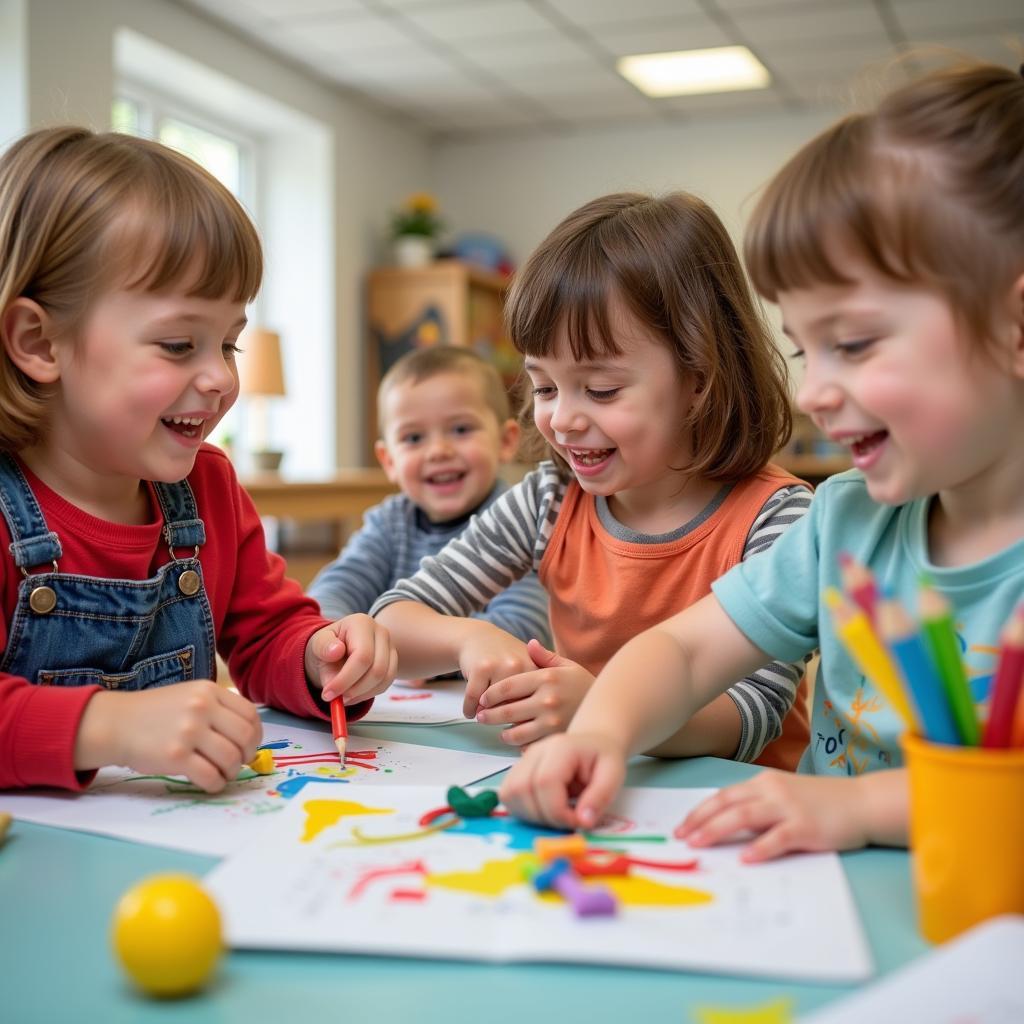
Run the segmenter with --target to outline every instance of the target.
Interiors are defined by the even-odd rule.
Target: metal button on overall
[[[178,586],[180,591],[187,596],[193,596],[199,591],[201,584],[199,576],[194,570],[189,569],[183,572],[178,580]]]
[[[53,610],[57,602],[57,598],[54,590],[51,587],[43,585],[33,589],[29,597],[29,604],[33,611],[39,614],[46,614]]]

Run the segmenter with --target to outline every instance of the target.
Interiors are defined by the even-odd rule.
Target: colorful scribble
[[[344,817],[364,815],[377,815],[393,813],[392,809],[371,807],[351,801],[321,799],[307,801],[303,806],[306,816],[305,828],[300,841],[306,843],[310,842],[325,829],[334,825]]]

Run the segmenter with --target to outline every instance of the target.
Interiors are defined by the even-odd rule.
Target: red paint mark
[[[431,824],[446,814],[456,814],[449,805],[426,812],[419,820],[419,825],[425,827]],[[497,808],[491,812],[490,817],[505,817],[509,814],[504,808]]]
[[[336,750],[327,752],[296,755],[275,756],[275,765],[282,767],[293,767],[318,764],[338,764],[338,754]],[[363,762],[376,760],[378,751],[374,749],[363,751],[348,751],[346,757],[346,765],[365,768],[365,769],[375,771],[380,769],[375,765]]]
[[[349,901],[359,898],[370,883],[380,878],[413,873],[426,876],[426,868],[422,861],[418,860],[393,866],[367,869],[353,886],[348,895]]]
[[[685,861],[663,861],[641,858],[618,853],[614,851],[594,848],[588,854],[599,854],[607,857],[613,861],[620,859],[631,866],[646,867],[670,871],[694,871],[698,869],[700,863],[696,858]]]
[[[424,901],[426,897],[426,891],[417,889],[408,889],[398,888],[393,890],[389,895],[390,900],[398,902],[402,901],[413,902],[417,902]]]
[[[428,693],[407,694],[396,694],[390,695],[390,700],[398,702],[403,701],[413,701],[429,699],[433,697],[432,693],[426,692]]]

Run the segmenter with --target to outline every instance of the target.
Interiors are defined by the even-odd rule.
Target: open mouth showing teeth
[[[580,451],[571,449],[569,451],[573,461],[583,466],[591,466],[596,465],[607,459],[615,450],[607,447],[606,449]]]
[[[203,418],[193,417],[183,417],[176,416],[172,417],[162,418],[161,422],[167,427],[173,431],[189,438],[197,436],[201,433],[203,422]]]
[[[428,484],[439,485],[444,485],[458,482],[464,478],[465,474],[459,471],[454,471],[450,472],[434,474],[426,478]]]
[[[846,439],[845,442],[851,449],[855,455],[861,456],[866,454],[885,441],[888,435],[886,431],[877,431],[872,433]]]

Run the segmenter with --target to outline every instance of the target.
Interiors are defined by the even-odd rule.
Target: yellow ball
[[[165,997],[185,995],[200,988],[210,977],[223,950],[220,914],[215,903],[196,880],[186,875],[165,874],[151,876],[135,885],[122,896],[114,912],[112,937],[115,952],[126,971],[141,989],[152,995]]]

